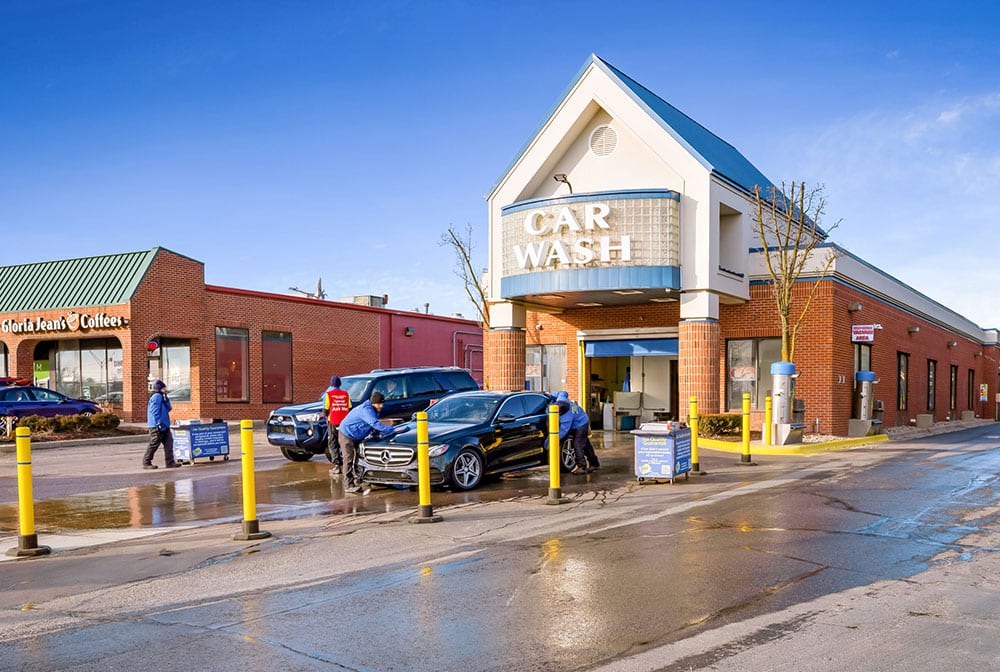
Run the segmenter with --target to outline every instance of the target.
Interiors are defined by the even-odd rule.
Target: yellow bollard
[[[409,519],[410,523],[430,523],[442,521],[441,515],[434,515],[431,500],[430,491],[429,454],[428,417],[426,412],[420,411],[416,415],[418,470],[419,514]]]
[[[51,547],[38,546],[34,523],[34,510],[31,459],[30,429],[26,427],[16,427],[16,447],[19,521],[19,534],[18,547],[10,549],[5,554],[9,556],[20,557],[35,557],[51,553]]]
[[[254,465],[253,426],[252,420],[242,420],[240,424],[241,432],[241,460],[244,518],[241,532],[234,535],[233,539],[239,541],[256,540],[270,537],[272,533],[260,530],[256,514],[255,478]]]
[[[745,466],[756,466],[751,460],[750,449],[750,424],[751,406],[749,393],[742,394],[742,451],[740,465]]]
[[[765,414],[763,431],[762,436],[764,446],[771,446],[772,422],[772,412],[773,414],[772,399],[770,396],[766,396],[765,401]]]
[[[705,475],[708,473],[701,470],[699,461],[698,446],[699,419],[697,409],[697,396],[690,396],[689,414],[688,419],[691,431],[691,454],[692,464],[691,473],[699,475]]]
[[[550,478],[549,494],[546,503],[556,505],[569,502],[568,498],[562,497],[560,482],[561,450],[559,432],[559,413],[557,405],[553,404],[548,406],[548,429],[549,433],[548,442]]]

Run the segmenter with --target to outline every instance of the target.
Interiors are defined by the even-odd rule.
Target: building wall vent
[[[590,146],[591,150],[596,156],[605,157],[609,155],[616,149],[618,142],[618,136],[616,131],[608,125],[603,125],[594,129],[590,137]]]

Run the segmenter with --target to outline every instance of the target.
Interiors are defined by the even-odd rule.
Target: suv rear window
[[[449,371],[445,372],[438,372],[436,375],[441,377],[449,389],[455,391],[461,391],[478,390],[479,388],[475,381],[468,372],[462,371]]]
[[[419,373],[412,375],[409,379],[409,396],[421,396],[441,394],[445,391],[435,376],[429,373]]]

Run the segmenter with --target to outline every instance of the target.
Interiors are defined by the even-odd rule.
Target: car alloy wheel
[[[475,450],[466,447],[457,455],[452,465],[451,482],[454,487],[461,490],[469,490],[474,488],[481,482],[483,475],[483,460]]]
[[[561,442],[560,460],[562,471],[567,472],[572,470],[576,465],[575,453],[572,438],[568,438]]]

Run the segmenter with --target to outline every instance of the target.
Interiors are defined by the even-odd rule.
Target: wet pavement
[[[751,631],[691,653],[682,646],[755,619],[884,582],[919,583],[928,570],[976,561],[997,549],[1000,439],[994,425],[940,437],[887,444],[826,455],[769,457],[742,468],[734,455],[707,450],[701,461],[708,474],[672,484],[637,484],[631,474],[631,442],[598,448],[607,469],[587,477],[563,477],[568,505],[547,506],[544,470],[529,470],[469,494],[433,493],[441,524],[407,525],[416,508],[416,492],[391,490],[345,499],[337,485],[315,483],[327,465],[262,459],[264,527],[274,535],[259,542],[232,542],[233,520],[180,530],[189,502],[218,515],[233,478],[229,464],[205,466],[205,484],[185,494],[185,470],[134,473],[144,494],[132,530],[162,534],[4,564],[4,588],[0,595],[0,669],[128,669],[155,661],[160,669],[217,669],[484,670],[667,669],[711,669],[768,641],[791,637],[819,617],[803,612],[765,635]],[[928,666],[934,652],[922,652],[908,669],[950,669]],[[77,486],[88,488],[114,476],[93,474]],[[177,657],[175,642],[183,642],[184,657]]]
[[[130,441],[104,445],[78,445],[62,448],[36,443],[33,458],[36,528],[39,533],[105,529],[173,527],[242,517],[242,478],[238,450],[231,451],[231,460],[201,460],[177,470],[140,471],[137,466],[146,440],[140,437]],[[344,493],[341,480],[329,476],[330,464],[321,456],[307,462],[291,462],[280,456],[277,448],[267,445],[261,432],[255,432],[255,475],[258,518],[270,518],[335,513],[387,512],[416,509],[419,503],[417,489],[405,487],[372,487],[362,498]],[[632,436],[623,432],[597,432],[593,438],[603,462],[601,471],[582,476],[561,474],[561,486],[568,492],[581,488],[603,490],[618,488],[634,478]],[[508,473],[488,480],[478,489],[464,493],[436,487],[432,494],[433,506],[448,506],[501,500],[548,493],[549,479],[547,468],[537,467]],[[0,533],[17,534],[18,527],[16,484],[12,455],[0,460],[0,503]],[[119,488],[125,474],[134,474],[124,480],[137,483]]]

